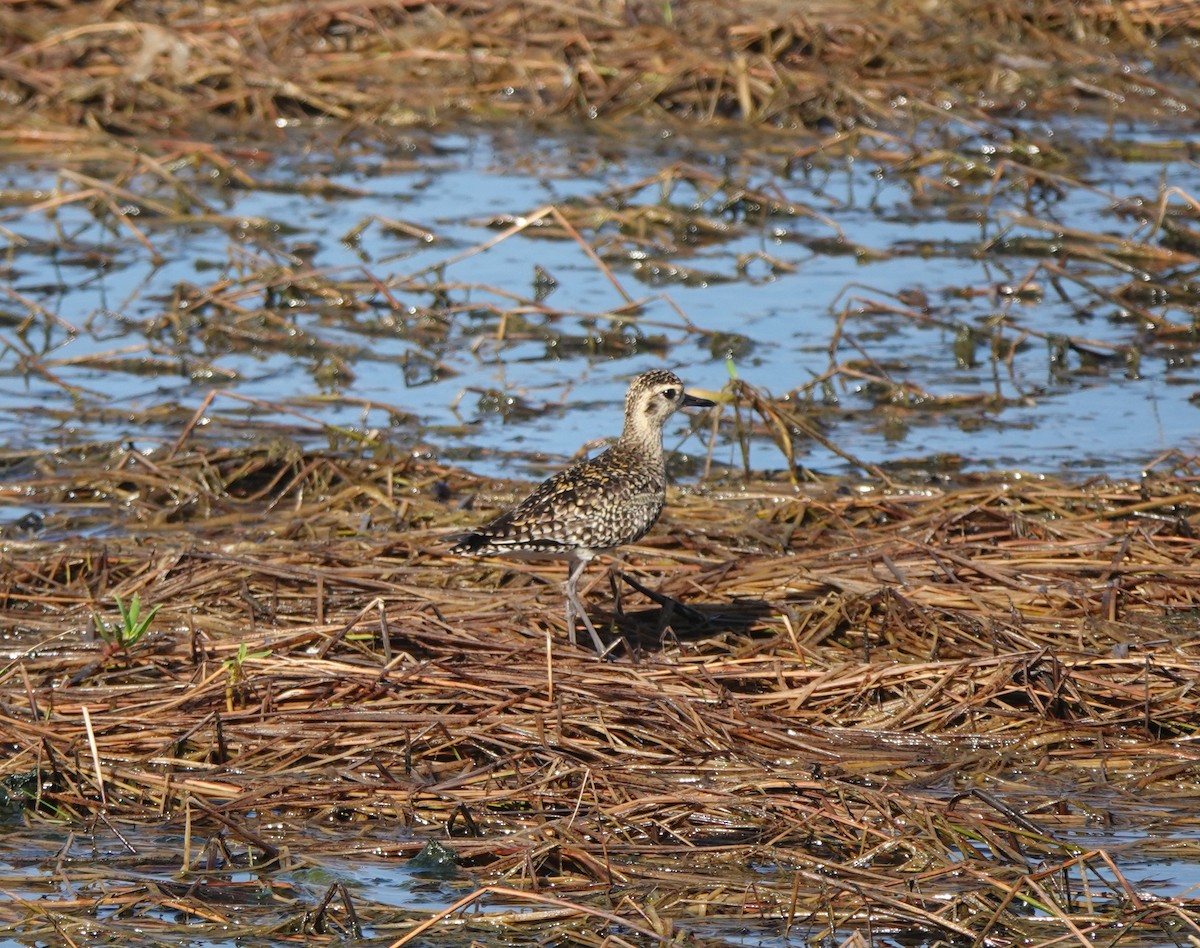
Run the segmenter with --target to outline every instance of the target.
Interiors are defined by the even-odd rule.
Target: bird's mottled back
[[[547,555],[567,555],[576,550],[602,551],[639,539],[652,527],[661,512],[665,495],[665,472],[661,451],[652,458],[619,442],[595,458],[583,461],[551,477],[518,505],[459,541],[451,552],[469,555],[490,555],[520,552]]]

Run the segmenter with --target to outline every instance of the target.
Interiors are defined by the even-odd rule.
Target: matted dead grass
[[[0,94],[7,106],[3,125],[18,147],[36,150],[130,136],[170,136],[235,124],[244,134],[261,135],[298,118],[327,117],[368,131],[464,116],[546,118],[555,116],[668,118],[707,122],[728,119],[767,127],[826,124],[839,129],[926,120],[952,110],[954,122],[1018,112],[1101,109],[1195,110],[1197,16],[1192,3],[1149,0],[1133,3],[998,0],[921,3],[894,0],[724,3],[707,0],[620,0],[604,3],[381,0],[249,5],[223,0],[204,4],[95,1],[68,3],[10,3],[0,9]],[[167,152],[180,143],[160,142]]]
[[[1069,484],[1015,477],[953,487],[721,484],[672,496],[666,517],[644,542],[623,552],[622,571],[668,603],[665,609],[626,588],[615,612],[603,568],[590,571],[593,614],[629,640],[618,661],[604,662],[562,640],[561,568],[454,560],[445,538],[511,497],[460,472],[415,462],[185,445],[157,456],[114,450],[74,460],[9,457],[6,499],[56,511],[27,538],[14,529],[5,540],[0,620],[12,633],[0,679],[1,782],[31,832],[49,824],[127,833],[149,826],[185,833],[172,869],[183,885],[148,883],[131,854],[87,904],[151,923],[168,907],[195,920],[231,919],[221,878],[250,868],[268,876],[319,862],[330,846],[304,829],[337,823],[353,835],[336,853],[380,860],[416,855],[433,838],[450,847],[474,883],[453,912],[400,911],[332,886],[321,908],[296,898],[289,919],[316,940],[356,930],[397,945],[431,931],[549,932],[598,944],[597,925],[634,944],[673,940],[706,918],[822,936],[903,930],[930,943],[1145,944],[1167,931],[1200,937],[1200,899],[1151,897],[1128,881],[1111,830],[1179,832],[1171,858],[1194,859],[1197,753],[1198,473],[1188,459],[1168,458],[1140,484]],[[96,640],[90,629],[135,594],[160,609],[149,635],[124,653]],[[0,918],[28,935],[46,930],[47,907],[5,902]],[[546,912],[458,914],[460,907],[497,900]],[[53,902],[57,928],[69,931],[80,906]],[[106,535],[86,543],[66,534],[107,525]]]

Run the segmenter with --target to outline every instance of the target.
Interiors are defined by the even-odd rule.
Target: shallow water
[[[250,829],[284,849],[289,868],[272,866],[259,870],[245,864],[245,848],[232,839],[216,851],[209,871],[203,871],[205,846],[214,841],[200,834],[192,840],[190,871],[182,870],[184,842],[178,826],[120,825],[120,835],[100,827],[93,832],[27,828],[6,817],[0,824],[0,888],[8,897],[37,902],[94,902],[95,934],[126,931],[129,944],[211,945],[230,944],[253,946],[292,943],[298,925],[313,925],[313,914],[334,886],[343,885],[362,927],[354,943],[388,945],[421,913],[439,912],[475,892],[482,883],[470,870],[448,864],[438,869],[413,857],[412,834],[380,820],[344,827],[250,821]],[[1082,852],[1103,848],[1141,899],[1151,905],[1158,899],[1193,898],[1200,881],[1200,843],[1193,827],[1156,830],[1086,830],[1062,834]],[[791,924],[777,911],[677,919],[677,930],[722,943],[768,948],[812,944],[826,920],[800,914]],[[714,887],[742,893],[749,902],[786,900],[794,878],[792,869],[766,864],[751,868],[725,862],[709,868]],[[483,916],[535,912],[546,906],[486,894],[461,913],[467,924],[446,923],[432,939],[463,937],[463,944],[509,944],[502,925],[492,933]],[[1093,866],[1083,881],[1062,881],[1100,908],[1122,894],[1110,870]],[[871,944],[937,945],[943,937],[926,929],[874,925]],[[947,901],[977,888],[978,880],[966,872],[959,879],[946,875],[934,882],[913,880],[935,898],[940,886]],[[351,924],[340,892],[329,904],[325,935],[349,937]],[[0,941],[0,946],[29,944],[38,924],[22,925],[26,940]],[[1129,943],[1141,945],[1175,944],[1143,935]],[[603,893],[567,893],[563,896],[589,902]],[[68,930],[86,933],[86,921],[75,920]],[[691,878],[706,871],[685,865]],[[813,886],[810,872],[802,883],[806,890]],[[442,840],[453,852],[456,840]],[[237,862],[225,861],[231,849]],[[839,942],[854,933],[840,932]]]
[[[1035,188],[1009,165],[998,182],[988,176],[1006,156],[994,143],[933,133],[921,147],[955,155],[935,162],[821,154],[797,161],[787,139],[693,139],[651,130],[491,128],[413,134],[398,148],[347,144],[335,154],[321,135],[294,128],[271,146],[229,148],[226,157],[261,186],[233,188],[224,174],[183,162],[173,171],[194,199],[188,217],[163,222],[143,206],[131,219],[163,258],[156,262],[127,225],[79,201],[48,208],[44,202],[78,195],[86,187],[54,167],[9,166],[0,172],[11,294],[0,317],[0,436],[11,448],[56,447],[99,439],[170,444],[213,388],[261,401],[251,405],[218,393],[199,432],[222,441],[255,435],[259,424],[278,422],[319,440],[323,424],[378,431],[400,448],[460,461],[480,473],[524,476],[618,429],[627,378],[651,366],[675,366],[692,387],[719,391],[731,375],[776,395],[812,399],[831,440],[864,463],[995,469],[1133,476],[1163,451],[1196,452],[1195,297],[1167,298],[1196,275],[1182,256],[1174,268],[1118,253],[1140,244],[1162,250],[1148,220],[1166,187],[1200,192],[1200,169],[1173,146],[1158,160],[1123,160],[1132,147],[1178,143],[1177,129],[1113,130],[1080,120],[1067,129],[1027,128],[1020,137],[1061,150],[1053,182]],[[604,272],[570,239],[541,239],[532,227],[458,261],[455,257],[500,235],[501,225],[571,201],[591,206],[589,239],[640,311],[612,331],[611,312],[625,303]],[[727,408],[722,431],[682,441],[687,452],[738,468],[743,464]],[[1153,315],[1187,331],[1156,336],[1112,295],[1131,285],[1147,290]],[[150,175],[125,182],[129,191],[178,206],[185,200]],[[814,444],[799,460],[814,471],[846,472],[845,460]],[[786,466],[778,448],[759,436],[749,462],[763,472]],[[368,279],[391,289],[353,300],[336,297],[339,282]],[[847,363],[892,385],[888,391],[846,372],[816,390],[812,379]],[[1029,221],[1128,240],[1129,246],[1066,239]],[[296,286],[303,260],[324,275],[334,297]],[[773,214],[737,196],[742,188],[777,197]],[[535,287],[535,265],[558,281],[542,300]],[[620,215],[633,209],[646,229],[635,233]],[[687,422],[679,421],[667,443],[676,446]]]
[[[370,927],[385,918],[390,926],[416,912],[434,912],[445,908],[479,888],[469,874],[451,866],[444,870],[420,868],[416,859],[383,854],[410,838],[374,823],[368,840],[355,833],[336,834],[314,824],[301,840],[293,832],[282,838],[278,826],[260,825],[255,831],[286,846],[310,849],[310,856],[284,857],[291,867],[271,866],[261,871],[245,864],[244,853],[234,842],[228,849],[216,848],[209,872],[204,870],[207,836],[193,839],[191,870],[184,871],[184,839],[177,826],[161,829],[122,824],[119,835],[102,829],[92,833],[44,828],[32,831],[0,821],[0,886],[9,898],[58,901],[95,900],[96,934],[127,929],[131,944],[209,945],[214,944],[270,945],[288,942],[284,928],[319,906],[331,887],[340,884],[363,914],[363,935],[372,944],[387,944],[391,939]],[[329,907],[330,932],[349,924],[340,894]],[[494,898],[483,902],[490,911],[527,911]],[[235,850],[236,864],[226,860],[229,849]],[[21,927],[27,933],[37,929],[36,922]],[[312,850],[326,850],[322,857],[312,858]],[[237,932],[226,941],[222,934]]]

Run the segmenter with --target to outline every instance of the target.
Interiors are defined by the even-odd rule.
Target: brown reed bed
[[[925,4],[887,0],[806,4],[761,0],[733,5],[701,0],[610,3],[355,0],[250,7],[225,0],[206,4],[91,1],[74,3],[11,3],[0,9],[0,88],[7,106],[8,149],[39,151],[134,136],[158,139],[167,154],[184,144],[175,137],[208,130],[214,123],[266,135],[279,124],[320,116],[378,134],[386,128],[466,116],[527,119],[563,116],[724,121],[783,128],[825,124],[838,129],[935,119],[953,109],[955,122],[1017,111],[1133,107],[1164,112],[1194,109],[1196,20],[1191,4],[1161,0],[1122,3],[998,0]]]
[[[239,916],[247,937],[288,928],[320,943],[357,931],[379,945],[458,931],[483,939],[555,934],[585,943],[664,943],[732,921],[756,931],[826,937],[904,931],[924,943],[1151,944],[1165,932],[1200,936],[1200,899],[1152,896],[1129,881],[1127,866],[1151,857],[1132,840],[1151,829],[1172,841],[1171,858],[1194,861],[1198,650],[1197,471],[1191,459],[1167,457],[1138,484],[1061,484],[1043,478],[997,477],[951,487],[723,481],[673,495],[663,522],[618,565],[654,602],[626,587],[616,608],[601,568],[591,571],[593,613],[629,641],[618,661],[604,662],[562,640],[561,568],[457,561],[446,554],[446,537],[511,497],[458,471],[413,460],[188,444],[149,455],[107,449],[74,459],[9,456],[4,500],[47,510],[46,520],[9,528],[4,545],[0,622],[10,631],[0,675],[0,775],[16,840],[62,826],[81,838],[127,840],[105,870],[59,868],[76,896],[2,903],[0,921],[30,938],[83,925],[112,934],[136,920],[166,938],[176,912],[194,935]],[[379,866],[405,865],[433,839],[454,852],[452,911],[406,911],[333,883],[322,896],[290,875],[337,856]],[[148,634],[124,651],[97,639],[94,626],[135,595],[158,610]],[[264,883],[275,893],[272,913],[253,908]],[[166,848],[141,841],[150,830],[177,840]]]

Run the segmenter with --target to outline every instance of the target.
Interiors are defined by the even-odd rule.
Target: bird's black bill
[[[684,392],[682,400],[681,407],[704,407],[702,408],[714,407],[716,403],[710,400],[697,397]]]

